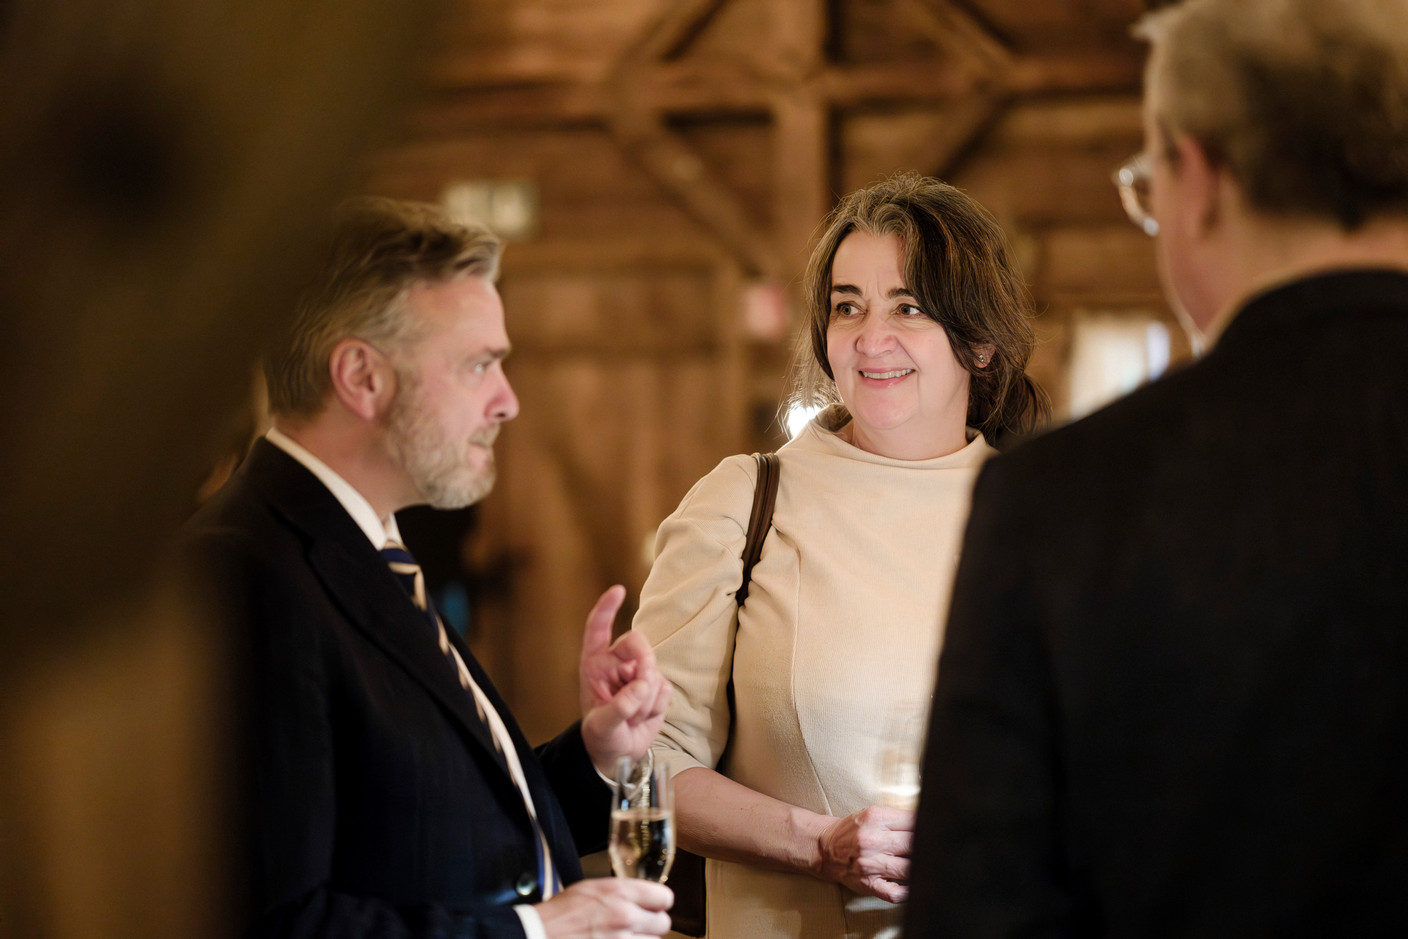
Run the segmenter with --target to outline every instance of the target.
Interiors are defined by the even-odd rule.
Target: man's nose
[[[496,393],[490,404],[490,415],[499,422],[505,422],[513,419],[519,412],[519,402],[506,374],[500,372],[501,387]]]

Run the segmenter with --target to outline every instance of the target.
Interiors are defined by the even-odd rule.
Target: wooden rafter
[[[825,64],[830,7],[828,0],[787,0],[773,5],[772,39],[770,61],[776,64],[784,81],[801,84]]]
[[[947,52],[982,72],[1000,76],[1013,62],[1014,56],[1004,43],[965,9],[947,0],[905,0],[900,6],[911,23]]]
[[[676,0],[662,8],[652,22],[643,30],[639,39],[628,50],[623,59],[627,61],[667,61],[678,57],[699,34],[727,0]]]
[[[714,233],[745,270],[759,274],[774,274],[779,268],[776,252],[766,238],[762,236],[758,222],[749,216],[734,193],[713,177],[704,161],[676,134],[670,131],[657,116],[635,112],[623,112],[615,115],[608,125],[617,143],[628,156],[640,165],[698,221]]]
[[[973,95],[955,102],[946,111],[938,128],[911,156],[908,165],[927,175],[946,177],[950,174],[956,162],[975,142],[981,138],[1004,111],[1010,98],[1006,93],[993,92]]]
[[[832,104],[812,80],[826,65],[830,4],[827,0],[791,0],[773,5],[775,60],[782,70],[768,106],[772,116],[774,220],[771,235],[781,266],[769,272],[775,277],[799,269],[804,261],[811,229],[830,207]]]
[[[772,274],[801,270],[813,228],[831,206],[830,175],[831,108],[823,98],[800,87],[776,97],[773,103],[773,178],[774,207],[773,243],[783,265]]]
[[[909,156],[908,166],[944,175],[993,125],[1013,99],[1035,94],[1125,91],[1139,84],[1141,65],[1132,54],[1064,53],[1040,56],[1018,56],[992,28],[955,0],[897,0],[895,7],[909,28],[931,39],[944,54],[919,60],[849,63],[828,60],[828,33],[834,0],[780,0],[773,4],[769,54],[754,61],[688,56],[689,48],[731,0],[661,0],[656,12],[601,77],[559,76],[562,80],[534,82],[472,80],[473,71],[446,66],[438,74],[439,97],[414,120],[427,136],[501,126],[605,127],[626,156],[641,166],[685,212],[714,234],[724,251],[748,274],[784,277],[794,270],[812,228],[830,206],[836,113],[878,107],[934,109],[944,117],[937,131]],[[670,124],[671,116],[767,116],[772,124],[771,226],[724,181]]]
[[[642,167],[693,217],[717,236],[745,270],[755,274],[776,275],[781,264],[777,252],[734,193],[710,174],[706,162],[678,135],[670,131],[663,119],[664,107],[645,99],[653,84],[645,75],[661,68],[661,63],[678,55],[716,13],[725,0],[686,0],[663,8],[613,66],[607,90],[610,103],[607,125],[621,149]]]
[[[581,85],[565,82],[445,88],[413,118],[415,128],[428,136],[474,128],[603,125],[624,99],[634,108],[670,115],[735,113],[766,114],[777,91],[776,79],[737,63],[675,62],[643,66],[630,73],[630,88],[611,87],[604,83]],[[928,60],[824,66],[808,83],[834,108],[852,108],[871,104],[928,105],[965,96],[994,80],[947,61]],[[1130,55],[1081,53],[1014,59],[999,82],[1014,95],[1119,92],[1138,87],[1143,65]]]

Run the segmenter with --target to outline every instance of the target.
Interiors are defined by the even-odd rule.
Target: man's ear
[[[346,338],[335,345],[330,355],[329,364],[332,392],[341,405],[350,412],[367,421],[376,420],[387,411],[395,392],[395,372],[386,356],[368,343],[358,338]]]
[[[1210,158],[1203,146],[1192,137],[1186,134],[1179,137],[1172,147],[1176,155],[1172,172],[1178,176],[1179,194],[1186,210],[1179,215],[1193,230],[1186,233],[1200,238],[1216,227],[1222,220],[1226,207],[1221,203],[1225,195],[1222,188],[1227,172],[1223,164]]]

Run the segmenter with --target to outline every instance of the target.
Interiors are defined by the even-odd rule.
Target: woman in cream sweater
[[[799,357],[802,398],[831,405],[779,451],[781,475],[773,522],[742,610],[734,605],[757,468],[750,456],[729,457],[695,486],[657,532],[656,557],[633,625],[650,639],[675,692],[656,752],[674,765],[679,846],[705,856],[710,939],[839,939],[893,935],[906,890],[912,809],[877,803],[881,737],[896,706],[927,706],[971,487],[995,434],[1031,430],[1046,406],[1024,371],[1032,343],[1029,301],[1000,229],[985,211],[957,188],[909,174],[851,194],[836,209],[806,271],[809,349]]]

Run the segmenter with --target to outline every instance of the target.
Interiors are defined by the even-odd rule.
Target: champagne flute
[[[883,730],[877,781],[881,805],[913,810],[917,807],[920,786],[920,760],[927,713],[922,713],[918,702],[892,706]]]
[[[618,760],[613,788],[609,850],[613,870],[618,877],[645,879],[663,883],[667,878],[675,856],[675,821],[671,778],[666,767],[656,767],[652,754],[638,761],[623,756]]]

